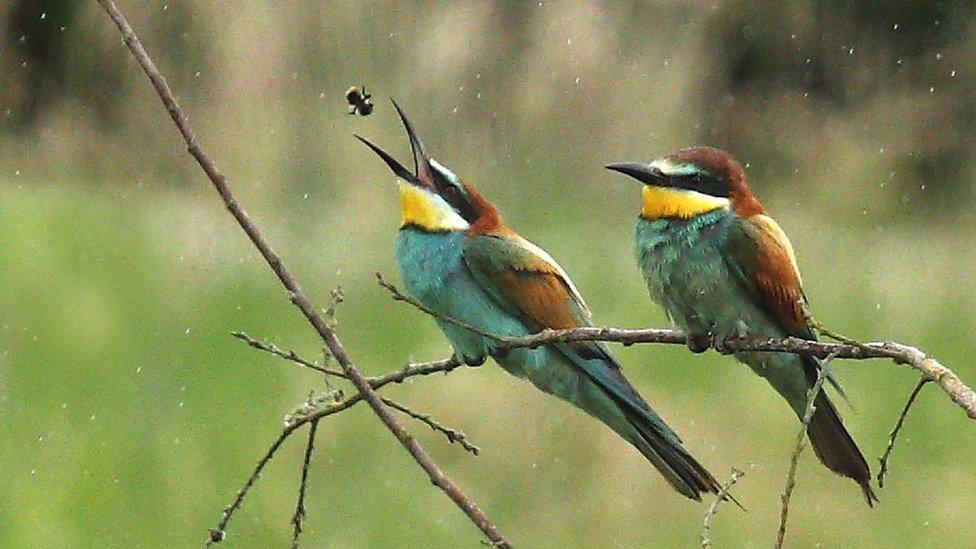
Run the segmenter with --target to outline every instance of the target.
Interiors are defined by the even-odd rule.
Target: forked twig
[[[720,503],[727,498],[732,486],[742,477],[746,474],[733,466],[728,480],[720,489],[715,498],[704,514],[701,535],[701,547],[706,548],[711,547],[710,530],[710,523],[712,519],[716,514]]]
[[[488,518],[452,480],[448,478],[421,446],[404,428],[382,402],[371,386],[354,365],[342,344],[268,243],[258,228],[233,195],[223,175],[219,172],[210,156],[202,150],[185,114],[178,105],[165,79],[147,53],[131,26],[112,0],[97,0],[122,33],[124,41],[146,74],[187,145],[187,149],[204,171],[227,208],[289,293],[292,303],[297,306],[322,339],[331,354],[337,361],[349,379],[380,419],[428,476],[432,483],[444,492],[493,543],[509,546],[507,541]]]
[[[319,421],[313,421],[310,426],[306,449],[304,456],[298,498],[294,514],[292,520],[293,528],[292,549],[297,549],[299,545],[299,538],[302,532],[303,524],[306,514],[305,499],[310,465],[314,447],[314,441]]]
[[[477,456],[481,452],[479,448],[468,441],[465,433],[446,426],[434,419],[428,414],[416,412],[405,405],[387,397],[382,397],[384,404],[426,424],[433,430],[443,433],[447,438],[449,442],[459,444],[467,451]],[[264,343],[256,340],[244,332],[232,332],[233,336],[245,342],[252,347],[311,369],[340,377],[345,377],[343,373],[324,368],[302,357],[292,350],[285,351],[271,343]],[[377,378],[367,378],[371,385],[375,386]]]
[[[238,492],[233,502],[223,510],[221,518],[216,527],[209,530],[210,536],[206,543],[206,547],[222,541],[226,538],[226,527],[236,511],[240,508],[244,499],[259,477],[264,468],[270,461],[283,443],[300,425],[290,427],[286,427],[261,458],[242,488]]]

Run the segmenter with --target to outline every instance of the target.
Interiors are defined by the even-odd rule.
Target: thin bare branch
[[[246,333],[238,331],[231,332],[232,336],[244,342],[251,347],[293,362],[325,374],[342,378],[346,378],[345,373],[341,371],[324,367],[320,365],[302,358],[293,350],[290,349],[286,351],[278,347],[272,343],[263,343],[253,338]]]
[[[795,447],[792,456],[785,489],[781,497],[781,508],[780,521],[775,544],[775,549],[781,549],[785,538],[787,521],[792,494],[795,487],[797,470],[799,457],[805,445],[807,431],[816,408],[815,403],[816,398],[821,391],[824,382],[829,375],[830,362],[835,357],[828,355],[821,364],[816,381],[807,393],[807,400],[804,414],[801,420],[801,427],[797,435]]]
[[[292,549],[298,549],[299,545],[299,538],[303,530],[303,522],[306,516],[305,499],[310,465],[314,447],[314,441],[318,425],[318,421],[312,421],[310,428],[304,456],[298,498],[295,511],[292,520],[293,528]]]
[[[795,337],[779,338],[730,338],[714,342],[712,348],[723,354],[740,351],[761,351],[806,354],[821,358],[863,359],[886,358],[900,364],[906,364],[921,372],[926,378],[936,381],[949,398],[966,412],[970,419],[976,420],[976,392],[968,386],[951,370],[917,348],[892,341],[860,343],[821,329],[824,334],[847,342],[839,344],[807,340]],[[462,322],[437,313],[398,291],[396,287],[386,282],[377,273],[377,278],[381,285],[392,293],[395,300],[405,302],[432,316],[492,339],[507,348],[534,348],[545,344],[557,342],[596,341],[616,342],[625,345],[654,343],[686,345],[687,337],[682,331],[668,329],[644,329],[636,330],[605,327],[584,327],[561,330],[545,329],[535,334],[523,337],[508,337],[492,334],[473,328]]]
[[[914,388],[907,401],[894,427],[890,433],[887,444],[882,456],[879,459],[879,469],[877,477],[879,488],[884,488],[884,481],[886,477],[889,458],[894,447],[896,439],[902,428],[905,419],[910,409],[924,385],[932,381],[927,378],[922,378]]]
[[[236,511],[240,508],[245,497],[254,485],[264,468],[271,460],[285,440],[301,425],[285,428],[259,461],[244,485],[238,492],[233,502],[223,510],[221,518],[216,527],[209,530],[210,536],[206,543],[206,547],[224,540],[226,536],[226,527]]]
[[[467,439],[465,433],[446,426],[440,423],[434,419],[428,414],[419,413],[400,403],[391,399],[384,398],[384,403],[393,408],[411,417],[428,425],[432,430],[440,432],[444,434],[450,443],[455,443],[459,444],[467,451],[476,456],[480,454],[480,448],[470,443]]]
[[[509,338],[492,334],[462,321],[440,313],[428,307],[424,304],[408,295],[404,294],[394,285],[386,281],[378,271],[374,275],[379,286],[382,287],[390,292],[394,301],[400,301],[408,304],[431,316],[461,328],[465,329],[494,340],[508,342]]]
[[[493,543],[508,546],[506,540],[489,519],[453,481],[447,477],[421,446],[388,410],[368,382],[358,371],[335,333],[328,325],[245,211],[234,197],[223,175],[219,172],[210,156],[200,147],[187,117],[177,103],[165,79],[147,53],[131,26],[112,0],[97,0],[119,29],[127,46],[142,67],[188,147],[188,151],[197,161],[208,177],[229,211],[288,291],[292,302],[297,306],[317,332],[350,380],[380,419],[428,476],[432,483],[444,492]]]
[[[710,525],[712,518],[716,515],[719,504],[727,498],[732,487],[741,477],[746,474],[733,466],[728,480],[720,489],[704,515],[701,534],[701,547],[706,548],[711,547],[710,530]]]
[[[399,383],[408,378],[419,375],[424,376],[440,372],[449,373],[463,364],[455,356],[445,359],[421,363],[409,363],[399,370],[395,370],[381,376],[366,377],[367,381],[375,390],[389,383]],[[285,351],[272,343],[265,343],[257,340],[243,332],[232,332],[233,336],[243,341],[252,347],[311,369],[338,377],[345,378],[345,372],[329,369],[303,358],[292,350]]]
[[[465,433],[443,425],[429,415],[416,412],[405,405],[387,397],[382,397],[384,404],[426,424],[434,430],[443,433],[451,443],[457,443],[473,454],[478,455],[480,451],[478,447],[467,441]],[[271,343],[264,343],[256,340],[244,332],[232,332],[233,336],[245,342],[250,346],[311,369],[340,377],[345,377],[344,373],[327,369],[303,358],[292,350],[285,351]],[[367,377],[367,381],[375,388],[381,378]],[[290,422],[295,417],[308,415],[308,411],[290,415],[286,421]],[[436,363],[454,368],[453,361]],[[390,374],[400,376],[403,370],[391,372]],[[415,370],[418,374],[422,371],[417,369],[414,365]],[[446,368],[440,371],[450,371]],[[329,393],[334,395],[334,390]]]

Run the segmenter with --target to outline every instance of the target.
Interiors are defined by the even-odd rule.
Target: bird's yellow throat
[[[459,215],[440,197],[427,190],[403,181],[397,181],[397,185],[401,203],[401,227],[414,226],[428,232],[441,232],[467,229],[470,225]]]
[[[642,207],[641,216],[646,219],[672,218],[689,219],[716,209],[729,207],[730,203],[729,199],[709,195],[699,192],[648,185],[644,185],[642,191]]]

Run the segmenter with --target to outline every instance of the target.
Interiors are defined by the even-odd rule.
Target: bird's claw
[[[719,353],[723,355],[727,355],[732,353],[734,351],[727,345],[727,338],[723,335],[712,333],[710,336],[711,342],[711,346]]]
[[[728,345],[726,335],[711,332],[704,334],[696,334],[687,336],[686,341],[686,345],[691,352],[697,354],[704,352],[709,349],[713,349],[719,353],[725,355],[731,354],[734,351]]]
[[[695,354],[699,354],[709,349],[712,343],[710,334],[694,334],[686,336],[686,345],[691,352]]]

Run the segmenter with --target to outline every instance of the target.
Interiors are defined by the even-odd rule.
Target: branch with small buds
[[[283,430],[259,461],[231,504],[225,508],[217,526],[211,530],[207,546],[223,540],[228,524],[263,471],[286,439],[306,424],[316,425],[323,418],[348,410],[364,398],[360,392],[347,397],[339,390],[333,390],[319,396],[311,396],[293,411],[285,416]],[[437,373],[447,374],[463,365],[455,356],[447,359],[422,363],[409,363],[402,368],[383,375],[364,378],[375,391],[393,383],[400,383],[409,378],[417,376],[427,376]],[[327,368],[303,358],[292,350],[285,351],[273,344],[261,342],[242,332],[232,332],[233,336],[252,347],[315,371],[344,378],[344,373]],[[468,442],[464,434],[444,426],[426,416],[426,421],[407,407],[384,397],[380,397],[386,405],[417,419],[445,434],[449,441],[459,443],[467,450],[477,455],[479,449]]]
[[[465,433],[446,426],[434,419],[430,415],[417,412],[403,404],[387,397],[381,397],[384,404],[427,425],[432,429],[445,435],[449,442],[459,444],[467,451],[477,456],[481,449],[467,441]],[[250,346],[313,370],[344,378],[342,373],[321,366],[301,357],[294,350],[285,351],[271,343],[263,343],[242,332],[232,332],[233,336],[245,342]],[[321,402],[310,399],[307,406],[286,417],[286,424],[291,423],[293,417],[306,417],[315,409],[314,404]],[[380,378],[366,377],[367,381],[377,389]],[[453,362],[443,363],[452,369],[456,366]],[[336,398],[331,399],[336,402],[340,401],[342,396],[341,391]],[[444,372],[451,371],[445,367]]]
[[[710,536],[710,524],[712,519],[717,513],[719,504],[728,498],[731,489],[741,477],[745,476],[744,472],[734,467],[730,471],[729,480],[721,486],[713,501],[704,514],[701,535],[701,547],[704,549],[711,547],[712,543]]]
[[[324,319],[250,217],[234,196],[224,176],[218,170],[213,160],[200,146],[188,118],[178,104],[166,80],[146,51],[131,25],[112,0],[96,0],[121,32],[123,41],[145,73],[187,146],[188,153],[197,161],[227,209],[262,256],[288,293],[291,301],[301,312],[320,337],[331,355],[341,367],[345,375],[356,388],[360,398],[366,400],[375,414],[429,478],[492,542],[501,546],[510,546],[508,542],[484,513],[439,467],[416,440],[393,415],[366,379],[358,370],[335,332]],[[225,535],[221,529],[212,533],[208,544],[221,541]]]

